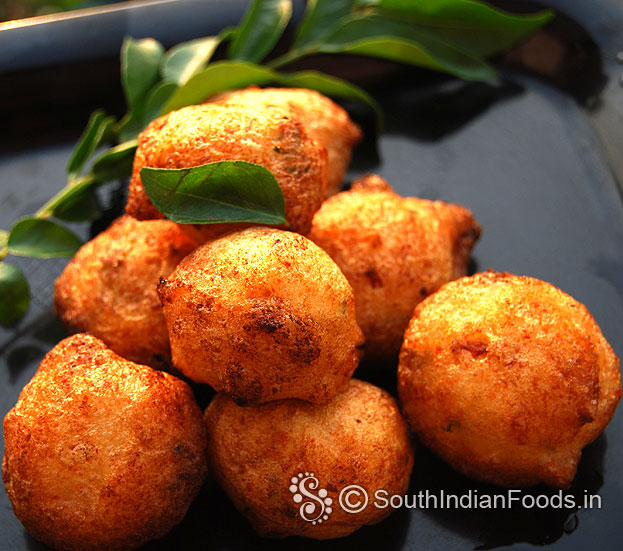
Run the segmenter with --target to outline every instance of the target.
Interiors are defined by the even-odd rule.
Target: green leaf
[[[357,15],[349,18],[320,46],[319,51],[327,53],[346,53],[378,57],[400,62],[429,68],[450,73],[461,78],[471,80],[483,80],[494,78],[496,74],[492,67],[475,55],[464,51],[461,46],[430,31],[421,29],[412,24],[376,16],[367,16]]]
[[[408,0],[367,0],[365,5],[377,7],[385,16],[400,17],[403,21],[434,31],[438,36],[451,40],[469,52],[487,57],[506,50],[535,31],[554,17],[552,11],[543,11],[535,14],[519,15],[508,13],[494,8],[484,3],[473,0],[419,0],[415,2]]]
[[[97,109],[91,116],[84,132],[75,147],[68,165],[67,170],[70,180],[76,178],[80,173],[87,160],[88,160],[100,144],[107,131],[114,122],[114,117],[106,117],[103,111]]]
[[[9,232],[5,230],[0,230],[0,255],[7,246],[8,242]],[[2,258],[1,256],[0,259]]]
[[[243,161],[221,161],[184,169],[166,169],[142,168],[140,175],[145,189],[156,208],[171,220],[184,224],[205,224],[229,222],[244,222],[281,225],[287,223],[285,216],[285,204],[282,191],[271,172],[261,165]]]
[[[246,13],[232,42],[229,51],[230,59],[258,62],[262,60],[272,49],[281,36],[291,16],[292,10],[291,0],[254,0]]]
[[[52,211],[53,216],[62,220],[72,222],[79,222],[95,220],[101,215],[102,211],[100,203],[93,187],[85,187],[78,193],[73,193],[70,197],[65,200],[60,202]]]
[[[335,77],[314,71],[302,71],[288,74],[281,74],[278,79],[279,84],[286,86],[293,87],[309,88],[331,97],[349,99],[362,101],[374,109],[376,115],[378,131],[383,127],[383,114],[381,106],[364,90],[348,82]]]
[[[375,111],[377,115],[377,121],[381,124],[382,114],[379,104],[363,90],[341,79],[313,71],[304,71],[290,74],[280,73],[267,67],[238,61],[223,61],[210,64],[207,68],[194,76],[182,87],[177,90],[165,106],[163,113],[189,105],[201,103],[214,94],[227,90],[238,89],[254,84],[262,85],[272,83],[276,83],[290,87],[301,87],[310,88],[332,97],[360,100],[370,105]]]
[[[164,79],[182,85],[187,82],[190,77],[204,68],[212,56],[220,41],[219,37],[213,36],[190,41],[180,44],[174,47],[167,52],[162,61],[161,69],[161,73]]]
[[[214,94],[224,91],[242,88],[254,84],[265,84],[276,80],[276,72],[266,67],[240,61],[222,61],[209,64],[207,68],[191,77],[188,82],[174,93],[162,109],[162,114],[175,110],[188,105],[194,105],[202,102]]]
[[[68,229],[52,221],[31,217],[20,219],[14,226],[10,233],[8,244],[9,253],[16,256],[23,256],[40,258],[67,257],[73,256],[81,245],[80,239]]]
[[[178,88],[177,83],[167,82],[161,82],[154,87],[149,93],[146,100],[142,115],[144,125],[147,126],[151,121],[160,116],[160,113],[163,107],[173,94]]]
[[[123,43],[121,51],[121,74],[123,87],[128,107],[133,108],[147,93],[159,78],[159,68],[165,50],[160,43],[151,38],[136,40],[127,37]]]
[[[349,15],[354,4],[354,0],[308,0],[303,20],[296,30],[294,45],[297,49],[315,43],[319,42],[333,31],[343,17]]]
[[[22,317],[27,311],[30,301],[29,287],[26,279],[20,269],[12,265],[0,261],[0,324],[5,325],[10,325]]]
[[[74,180],[58,192],[39,209],[35,215],[36,218],[47,218],[51,216],[59,209],[63,210],[64,205],[71,206],[75,201],[77,196],[81,194],[83,190],[95,184],[96,183],[91,174],[87,174]]]
[[[149,91],[147,95],[129,114],[122,122],[119,131],[119,137],[126,142],[135,139],[147,126],[151,121],[160,116],[160,113],[163,107],[169,99],[178,88],[177,84],[173,82],[159,82]]]
[[[110,149],[95,160],[91,170],[92,177],[98,182],[105,182],[130,177],[132,170],[134,156],[138,143],[136,139],[132,139]]]

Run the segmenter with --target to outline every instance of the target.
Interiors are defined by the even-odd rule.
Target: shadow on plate
[[[379,90],[376,95],[382,107],[385,117],[384,133],[404,135],[419,141],[436,142],[457,131],[482,114],[493,105],[522,93],[524,87],[507,79],[495,85],[482,82],[466,82],[441,75],[432,75],[424,71],[418,71],[411,69],[407,74],[417,73],[423,76],[416,85],[410,77],[388,89]],[[349,169],[359,172],[372,171],[381,164],[376,137],[376,125],[374,114],[364,105],[352,103],[343,103],[351,115],[362,128],[364,135],[362,142],[355,149],[352,162]]]
[[[477,549],[492,549],[525,542],[535,545],[551,544],[578,527],[577,511],[584,503],[585,496],[595,495],[603,484],[603,458],[607,447],[606,436],[602,434],[596,441],[585,449],[571,488],[566,492],[542,486],[522,490],[516,496],[530,500],[539,496],[549,496],[553,505],[546,508],[525,507],[515,501],[510,508],[424,508],[421,512],[430,517],[444,529],[481,542]],[[410,492],[416,494],[421,491],[440,496],[442,491],[446,496],[450,494],[461,496],[471,494],[474,501],[484,496],[499,497],[499,505],[508,495],[506,489],[470,480],[453,470],[421,445],[417,450]],[[572,500],[574,505],[569,507],[563,505],[573,505],[564,499]]]
[[[5,359],[9,373],[9,381],[14,384],[23,371],[30,368],[34,364],[38,365],[45,354],[62,339],[68,336],[67,332],[51,311],[45,311],[30,323],[17,331],[0,349],[0,355],[5,355]]]
[[[364,527],[347,537],[333,540],[314,540],[297,537],[291,537],[280,540],[261,538],[246,520],[233,506],[223,491],[210,481],[204,487],[198,498],[191,507],[185,519],[170,534],[159,540],[151,542],[142,547],[142,551],[163,551],[173,548],[194,550],[205,549],[239,551],[259,550],[264,551],[296,549],[302,551],[348,551],[354,549],[395,551],[403,547],[409,524],[410,516],[408,510],[399,510],[378,525]]]
[[[562,90],[571,96],[582,106],[589,107],[604,87],[608,80],[603,71],[603,62],[600,48],[596,42],[581,24],[561,12],[557,12],[554,19],[528,39],[498,59],[496,65],[503,70],[516,70],[536,77]],[[534,2],[523,0],[491,0],[491,3],[501,8],[519,13],[532,12],[544,9],[548,2]],[[580,0],[569,0],[569,5],[577,4]]]
[[[417,517],[406,508],[397,509],[392,515],[378,525],[364,527],[346,538],[320,541],[294,537],[278,540],[261,538],[231,503],[225,493],[210,479],[204,486],[182,522],[165,537],[148,543],[142,547],[142,551],[162,551],[174,548],[192,550],[206,549],[240,551],[256,550],[260,551],[297,549],[303,551],[347,551],[353,549],[394,551],[402,548],[411,522],[417,522]],[[485,509],[481,508],[421,508],[418,513],[428,516],[443,529],[480,543],[475,549],[493,549],[523,542],[539,545],[550,544],[578,528],[577,505],[570,508],[524,508],[515,504],[510,508]],[[428,491],[440,500],[442,491],[447,495],[465,496],[471,491],[473,496],[495,496],[506,495],[506,489],[470,480],[454,471],[422,446],[418,446],[412,479],[408,492],[409,496]],[[575,504],[582,505],[585,495],[596,494],[603,483],[602,464],[607,445],[606,436],[602,436],[585,450],[570,491],[562,492],[562,496],[573,496]],[[539,486],[521,492],[520,496],[559,495],[559,490]],[[24,540],[29,551],[42,551],[48,548],[36,541],[24,529]]]

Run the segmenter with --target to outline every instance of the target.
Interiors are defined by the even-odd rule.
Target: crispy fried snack
[[[122,216],[107,229],[81,248],[56,281],[54,301],[56,314],[71,332],[86,331],[101,339],[116,352],[127,359],[158,368],[165,367],[170,360],[170,349],[166,325],[156,290],[159,278],[168,276],[182,259],[198,245],[172,222],[161,220],[139,222],[128,216]]]
[[[343,537],[365,525],[376,524],[390,514],[391,508],[376,508],[374,493],[381,488],[390,495],[406,493],[414,459],[406,425],[393,398],[382,389],[353,378],[328,404],[311,404],[297,400],[282,400],[256,407],[240,408],[223,394],[217,395],[205,412],[208,434],[208,463],[211,472],[236,506],[250,521],[259,534],[266,537],[282,537],[296,535],[319,539]],[[368,493],[369,501],[359,512],[347,513],[342,506],[339,493],[349,485],[357,485]],[[341,499],[352,512],[362,505],[364,497],[356,488],[351,495],[346,488]]]
[[[356,181],[350,191],[341,193],[327,200],[314,217],[310,238],[328,252],[344,273],[352,286],[355,294],[357,320],[366,337],[366,357],[373,360],[396,360],[404,333],[415,306],[444,283],[466,274],[470,252],[480,233],[480,227],[468,210],[458,205],[398,196],[380,176],[372,175]]]
[[[209,384],[217,390],[225,392],[240,405],[256,404],[283,398],[297,398],[315,402],[326,402],[334,396],[352,375],[361,356],[362,334],[356,323],[352,290],[346,279],[328,255],[308,239],[298,234],[270,228],[254,227],[209,242],[197,249],[182,262],[167,280],[162,280],[158,288],[168,326],[174,365],[192,380]]]
[[[133,549],[148,541],[162,536],[181,521],[203,482],[206,471],[205,457],[206,435],[201,413],[188,386],[171,375],[129,362],[107,349],[103,342],[85,333],[62,340],[44,359],[38,372],[23,390],[17,404],[4,419],[5,454],[2,467],[4,483],[15,514],[34,537],[55,549],[106,551]]]
[[[610,421],[621,395],[621,385],[617,359],[594,320],[584,306],[552,285],[533,278],[488,272],[450,282],[418,306],[406,332],[399,365],[399,395],[406,418],[420,440],[457,470],[474,478],[508,487],[523,487],[542,483],[568,489],[575,474],[582,448],[594,440]]]
[[[283,109],[206,104],[185,107],[156,119],[141,133],[135,157],[126,212],[140,220],[164,217],[152,204],[143,187],[139,171],[144,167],[167,168],[186,168],[213,162],[229,160],[241,160],[263,165],[273,173],[284,194],[287,219],[292,230],[305,234],[309,231],[313,215],[324,199],[327,182],[327,154],[325,148],[311,138],[301,124]],[[200,242],[208,240],[232,229],[232,224],[207,224],[203,225],[184,225],[183,229]]]
[[[221,93],[211,98],[210,101],[225,104],[241,104],[249,107],[256,106],[264,107],[271,106],[287,108],[297,120],[302,122],[312,138],[325,146],[328,156],[328,177],[327,196],[339,192],[351,158],[352,149],[362,138],[362,131],[350,118],[346,111],[327,97],[313,90],[290,88],[267,88],[263,89],[253,86],[245,89]]]

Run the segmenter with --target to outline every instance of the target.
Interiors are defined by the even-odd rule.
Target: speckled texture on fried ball
[[[328,156],[328,178],[327,195],[332,195],[340,191],[344,176],[350,162],[353,147],[362,139],[362,131],[350,118],[346,111],[327,97],[313,90],[294,88],[266,88],[250,87],[245,89],[221,93],[211,98],[210,101],[225,104],[240,104],[248,106],[273,106],[287,108],[297,120],[302,122],[312,138],[325,146]]]
[[[168,327],[174,365],[194,381],[207,383],[217,390],[227,393],[239,404],[255,404],[283,398],[297,398],[315,402],[325,402],[335,395],[351,376],[361,356],[362,334],[356,323],[352,289],[339,269],[327,254],[308,239],[296,233],[271,228],[255,227],[227,235],[207,243],[190,254],[158,288]]]
[[[309,231],[313,215],[322,202],[326,190],[328,173],[326,149],[310,137],[304,127],[283,109],[205,104],[186,107],[167,114],[155,120],[140,134],[133,169],[126,212],[138,219],[164,218],[162,214],[153,206],[142,185],[139,172],[143,167],[166,168],[186,168],[213,162],[229,160],[242,160],[262,165],[273,173],[284,194],[289,229],[305,234]],[[232,229],[231,224],[207,224],[203,225],[184,225],[183,229],[198,241],[205,241]]]
[[[165,367],[170,360],[170,349],[166,325],[156,289],[160,277],[167,277],[184,257],[196,247],[197,243],[180,230],[178,225],[166,220],[137,221],[128,216],[123,216],[79,250],[56,281],[54,301],[56,314],[71,332],[88,332],[101,339],[118,354],[130,360],[158,368]]]
[[[104,551],[132,549],[149,540],[160,537],[181,521],[203,482],[206,471],[205,457],[206,435],[201,413],[188,386],[173,376],[125,360],[107,348],[99,339],[79,333],[62,341],[45,357],[38,372],[23,390],[17,404],[4,419],[5,454],[2,467],[4,483],[16,515],[34,537],[56,549]]]
[[[385,361],[392,364],[397,359],[405,329],[417,304],[447,281],[466,275],[471,250],[480,233],[480,228],[470,212],[461,206],[437,201],[399,197],[380,176],[372,175],[355,182],[350,191],[341,193],[327,200],[315,216],[309,238],[326,250],[341,269],[351,284],[355,294],[357,320],[366,338],[365,356],[374,361]]]
[[[509,487],[523,487],[542,483],[567,489],[575,474],[582,448],[594,440],[604,429],[613,415],[621,394],[618,360],[585,307],[552,285],[533,278],[488,272],[448,283],[418,306],[406,333],[399,364],[399,395],[406,418],[420,440],[457,470],[471,477]]]
[[[393,398],[382,389],[352,378],[341,392],[326,404],[311,404],[297,400],[285,400],[248,408],[238,407],[222,393],[216,396],[204,414],[208,429],[208,463],[211,472],[238,509],[246,516],[261,535],[271,537],[298,535],[318,539],[344,537],[363,526],[380,522],[391,512],[391,508],[377,508],[374,503],[376,490],[384,489],[390,494],[404,495],[408,487],[413,461],[413,456],[406,425]],[[339,505],[339,491],[350,485],[357,485],[365,489],[369,496],[369,504],[357,514],[346,513]],[[314,495],[330,500],[321,506],[317,498],[294,499],[302,485]],[[319,483],[315,489],[312,480],[304,480],[307,473],[313,474]],[[362,496],[353,495],[345,501],[354,506]],[[304,508],[309,502],[315,507],[306,513]]]

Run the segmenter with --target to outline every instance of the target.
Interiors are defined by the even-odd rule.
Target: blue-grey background
[[[616,53],[623,48],[623,1],[607,0],[592,2],[553,0],[547,3],[581,24],[597,44],[605,80],[596,94],[581,101],[551,84],[519,72],[505,71],[502,81],[488,85],[465,84],[413,70],[391,76],[391,86],[369,83],[385,107],[388,123],[376,150],[370,139],[358,149],[348,179],[372,170],[384,176],[400,193],[461,203],[471,209],[485,231],[473,254],[475,270],[493,269],[534,276],[553,283],[587,305],[619,357],[623,356],[623,202],[619,185],[623,180],[623,66],[616,62]],[[151,549],[328,549],[377,548],[435,550],[507,547],[530,549],[547,543],[554,549],[619,549],[623,538],[620,516],[623,505],[623,413],[619,410],[603,436],[587,449],[572,491],[601,494],[602,510],[558,511],[480,511],[400,510],[378,526],[365,528],[345,540],[318,542],[289,539],[279,543],[260,539],[217,489],[208,484],[184,521],[169,537],[145,547]],[[10,94],[12,82],[24,82],[37,71],[116,56],[123,36],[154,36],[167,44],[214,33],[238,20],[247,2],[182,0],[140,3],[88,17],[69,18],[25,28],[0,31],[0,76],[4,92]],[[21,216],[32,213],[65,182],[65,168],[73,142],[82,129],[74,125],[70,109],[52,113],[53,132],[64,131],[50,141],[15,133],[15,139],[4,140],[0,161],[0,228],[7,229]],[[23,267],[33,287],[33,304],[27,317],[14,329],[0,329],[0,416],[4,416],[35,371],[43,355],[66,334],[50,311],[53,282],[66,261],[10,259]],[[496,493],[497,489],[461,477],[419,448],[411,490]],[[21,527],[2,488],[0,492],[0,550],[43,549]],[[370,115],[355,106],[353,113],[370,133]],[[74,228],[86,240],[96,229],[82,223]],[[101,191],[103,202],[114,201],[113,186]],[[200,402],[206,400],[206,390],[196,388]],[[394,381],[391,376],[380,382],[391,389]],[[376,66],[361,59],[354,64]]]

